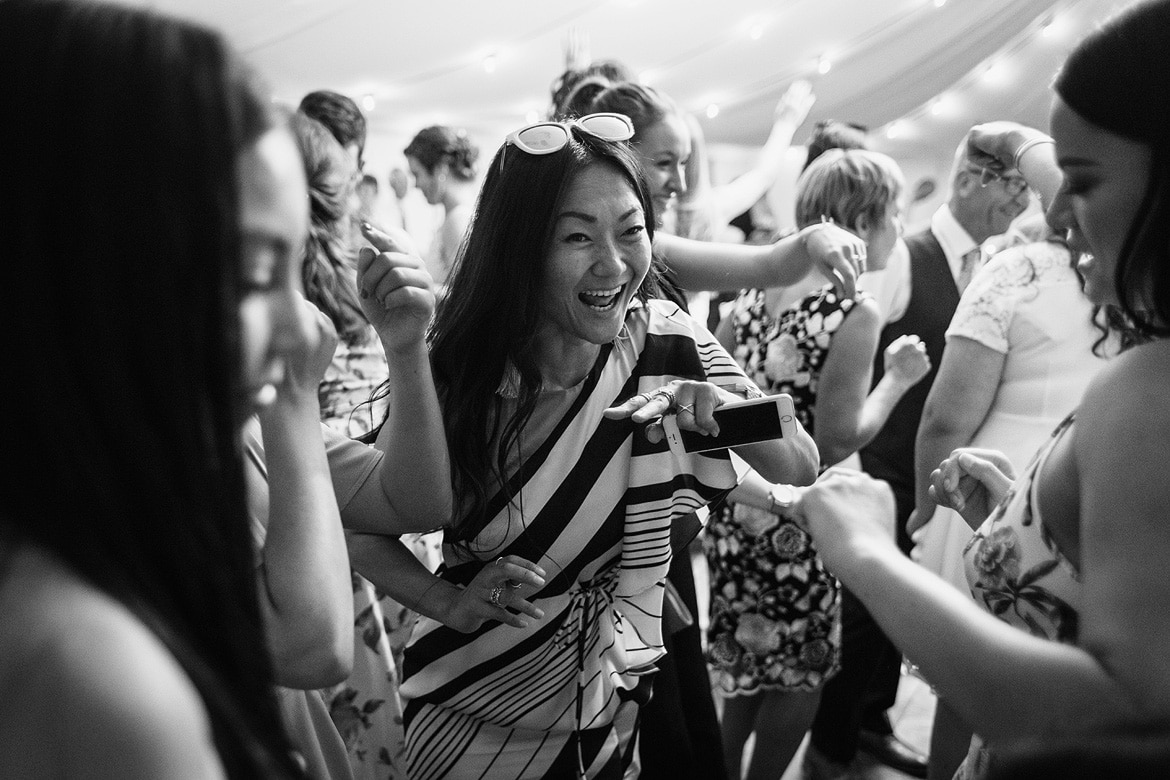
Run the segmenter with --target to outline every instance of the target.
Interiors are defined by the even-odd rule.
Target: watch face
[[[793,486],[785,484],[774,485],[772,492],[772,497],[777,507],[782,508],[790,508],[796,503],[797,497],[796,491]]]

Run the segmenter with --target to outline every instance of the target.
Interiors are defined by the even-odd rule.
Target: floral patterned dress
[[[825,568],[807,534],[793,522],[771,513],[730,503],[713,515],[703,535],[712,589],[707,653],[715,692],[723,696],[750,695],[765,690],[816,690],[837,671],[840,659],[840,599],[838,582]],[[745,290],[734,303],[735,357],[750,378],[769,394],[790,393],[799,419],[810,435],[814,429],[814,413],[819,377],[835,333],[855,303],[826,287],[810,294],[775,318],[766,312],[764,290]]]
[[[1037,498],[1037,476],[1056,444],[1072,427],[1073,415],[1069,415],[1057,428],[1048,442],[1035,456],[1023,474],[963,550],[967,576],[975,600],[1000,619],[1038,637],[1064,643],[1077,641],[1082,591],[1079,572],[1057,547],[1040,516]],[[976,734],[967,758],[955,776],[956,780],[971,780],[988,776],[993,758]]]
[[[354,780],[402,780],[406,778],[403,715],[398,689],[404,649],[417,614],[384,593],[355,571],[351,571],[354,603],[354,666],[348,680],[323,692],[328,703],[330,715],[346,747]],[[370,404],[368,400],[389,376],[385,353],[372,326],[364,339],[351,344],[341,341],[319,387],[322,422],[330,428],[352,438],[368,433],[386,416],[387,398]],[[441,559],[441,533],[403,535],[401,539],[430,570],[435,570]]]

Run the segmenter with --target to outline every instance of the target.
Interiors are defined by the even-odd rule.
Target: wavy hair
[[[127,606],[170,648],[205,700],[219,755],[230,777],[299,776],[276,710],[273,672],[263,633],[238,431],[244,417],[239,314],[242,286],[236,156],[274,125],[268,101],[216,33],[149,12],[95,2],[8,0],[0,4],[0,104],[20,107],[5,118],[5,152],[0,158],[0,212],[6,214],[6,256],[10,269],[1,328],[8,357],[27,380],[52,383],[47,389],[16,380],[3,383],[2,405],[11,411],[8,435],[21,451],[4,469],[0,528],[52,552],[90,584]]]
[[[300,111],[292,116],[291,125],[303,158],[310,199],[310,225],[306,239],[302,275],[306,297],[331,319],[340,337],[348,344],[366,343],[372,336],[368,321],[361,309],[356,287],[355,264],[345,231],[348,225],[354,170],[349,155],[323,124]]]

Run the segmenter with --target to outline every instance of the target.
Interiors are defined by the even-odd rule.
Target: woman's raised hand
[[[603,415],[609,419],[619,419],[630,418],[636,424],[647,424],[646,435],[650,441],[656,443],[662,440],[664,436],[660,419],[664,414],[675,414],[680,429],[699,432],[704,435],[718,435],[719,429],[713,415],[714,410],[725,403],[743,400],[742,398],[710,382],[687,380],[675,380],[652,391],[640,393],[621,404],[605,410]]]
[[[958,448],[931,473],[930,496],[942,506],[953,509],[961,514],[972,528],[978,528],[1007,493],[1015,478],[1013,466],[1004,454],[996,450],[973,448]]]
[[[330,319],[302,295],[298,294],[296,302],[299,331],[299,338],[289,340],[282,351],[285,370],[280,384],[277,388],[278,397],[297,392],[309,393],[316,396],[321,381],[333,358],[338,341],[336,329]]]
[[[930,371],[931,363],[924,344],[917,335],[902,335],[893,341],[885,350],[883,357],[884,372],[895,376],[906,386],[910,387],[922,380]]]
[[[539,620],[544,618],[544,612],[525,598],[525,594],[531,595],[544,587],[546,573],[540,566],[514,555],[506,555],[484,565],[468,585],[461,589],[442,622],[457,631],[468,633],[478,630],[485,621],[493,620],[521,629],[530,625],[525,616]]]
[[[799,79],[791,83],[778,102],[775,111],[775,120],[789,122],[795,127],[803,123],[816,100],[811,83],[803,79]]]
[[[804,228],[800,234],[812,268],[818,269],[833,282],[834,287],[842,297],[854,298],[857,292],[856,283],[857,277],[866,270],[867,245],[860,237],[831,223],[826,222]]]
[[[376,249],[362,247],[358,260],[358,287],[364,313],[376,329],[387,351],[415,347],[423,341],[435,307],[434,284],[421,259],[413,253],[413,247],[409,240],[363,223],[361,232]]]
[[[1017,167],[1016,155],[1021,146],[1032,140],[1050,140],[1046,134],[1034,128],[1011,121],[994,121],[973,126],[967,136],[967,157],[972,164],[999,172],[1012,169]]]

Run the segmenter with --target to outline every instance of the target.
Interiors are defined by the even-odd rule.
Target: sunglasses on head
[[[563,122],[545,121],[526,126],[507,135],[504,148],[511,145],[531,155],[545,155],[557,152],[568,144],[571,134],[571,128],[575,127],[600,139],[613,142],[630,140],[634,134],[633,122],[625,115],[616,113],[596,113]],[[500,169],[502,170],[505,156],[502,152],[500,159]]]

